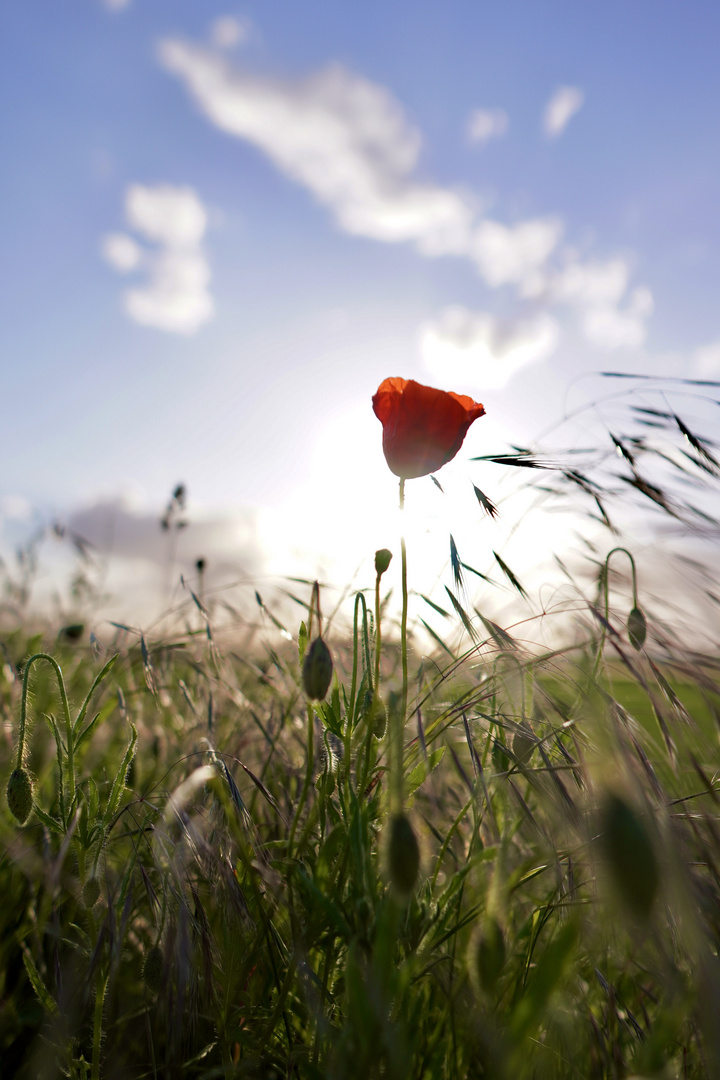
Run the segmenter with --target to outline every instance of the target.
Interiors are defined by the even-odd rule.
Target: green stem
[[[609,564],[611,556],[617,552],[621,552],[627,555],[631,565],[632,578],[633,606],[637,608],[637,583],[636,566],[633,556],[626,548],[619,546],[612,549],[606,557],[603,578],[603,586],[605,606],[605,623],[609,624]],[[596,676],[606,636],[606,627],[603,625],[593,672],[593,681]]]
[[[402,717],[404,725],[407,709],[408,685],[407,660],[407,625],[408,603],[407,576],[407,559],[404,531],[401,535],[401,573],[402,595],[401,639],[403,684],[402,697]],[[399,488],[399,503],[400,511],[403,512],[405,503],[404,492],[405,479],[401,477]]]
[[[404,529],[401,529],[401,576],[402,598],[401,636],[402,692],[400,713],[391,718],[391,809],[392,813],[401,813],[403,802],[403,762],[402,758],[403,736],[406,719],[408,695],[407,625],[408,605],[407,572],[407,559]],[[399,489],[399,507],[402,515],[405,503],[405,478],[400,478]]]
[[[358,628],[359,608],[361,603],[365,608],[365,601],[362,593],[358,592],[355,599],[353,623],[353,662],[350,701],[351,715],[348,719],[348,735],[356,721],[356,712],[355,714],[358,670],[358,653],[359,635]]]
[[[376,573],[375,600],[375,652],[374,675],[374,683],[373,690],[376,698],[379,692],[380,667],[381,645],[381,628],[380,605],[380,589],[381,573]]]
[[[64,716],[67,744],[68,789],[75,793],[73,737],[70,709],[61,668],[53,657],[45,653],[36,653],[27,660],[24,668],[21,704],[20,727],[17,762],[17,768],[21,768],[23,764],[27,714],[27,704],[30,667],[38,660],[45,660],[51,664],[55,671],[57,678]]]
[[[95,1008],[94,1013],[92,1066],[91,1073],[91,1080],[100,1080],[100,1057],[102,1037],[102,1021],[105,995],[107,988],[108,978],[99,974],[96,986]]]

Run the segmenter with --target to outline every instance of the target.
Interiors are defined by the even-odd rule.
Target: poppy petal
[[[485,412],[484,407],[468,396],[450,393],[397,377],[384,379],[373,399],[373,409],[383,425],[383,448],[388,466],[396,475],[406,479],[420,477],[436,471],[453,458],[460,449],[470,425]]]

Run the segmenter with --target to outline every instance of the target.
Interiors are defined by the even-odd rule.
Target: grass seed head
[[[321,700],[325,698],[331,683],[333,668],[332,656],[322,637],[317,637],[308,648],[303,661],[302,679],[305,692],[310,700]]]
[[[33,802],[33,790],[30,775],[24,767],[14,769],[9,779],[7,790],[7,801],[9,809],[19,824],[23,826],[31,814]]]
[[[389,823],[388,868],[391,885],[400,897],[407,898],[413,891],[418,880],[420,861],[420,853],[418,841],[410,821],[404,813],[393,815]]]

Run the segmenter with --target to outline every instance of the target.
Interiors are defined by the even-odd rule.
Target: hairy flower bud
[[[646,640],[647,626],[645,616],[641,609],[637,607],[633,607],[628,617],[627,628],[628,637],[631,643],[636,650],[640,650]]]
[[[321,700],[325,698],[331,682],[333,669],[333,663],[331,654],[322,637],[318,637],[310,645],[305,654],[302,671],[302,679],[305,692],[310,700]]]
[[[387,549],[378,549],[375,554],[375,568],[377,576],[380,577],[385,573],[388,568],[393,557],[392,553]]]
[[[503,932],[497,920],[489,917],[479,927],[471,938],[467,960],[471,981],[477,993],[492,993],[504,966],[506,953]]]
[[[384,736],[387,724],[387,712],[384,703],[378,695],[374,695],[372,703],[372,726],[373,734],[378,740]]]
[[[100,897],[100,885],[96,877],[92,875],[85,883],[82,890],[82,902],[87,909],[91,909],[98,901]]]
[[[600,814],[601,846],[604,857],[614,884],[619,894],[636,916],[644,921],[648,918],[659,883],[659,871],[651,839],[644,823],[634,808],[617,795],[609,794],[606,798]]]
[[[14,770],[9,779],[7,790],[7,801],[9,809],[19,824],[24,825],[30,815],[33,803],[33,792],[31,779],[27,771],[23,766]]]
[[[388,867],[390,881],[397,894],[406,899],[414,889],[419,875],[420,855],[418,842],[411,823],[404,813],[393,815],[389,822]]]

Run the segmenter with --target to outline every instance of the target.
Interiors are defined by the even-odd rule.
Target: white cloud
[[[697,377],[702,378],[714,379],[720,377],[720,340],[702,346],[695,350],[694,357],[694,372]]]
[[[150,188],[134,183],[126,192],[125,208],[128,225],[156,247],[145,248],[124,233],[109,234],[102,242],[102,255],[117,272],[128,272],[140,268],[148,270],[148,280],[145,285],[127,290],[124,300],[125,311],[130,318],[141,324],[172,333],[193,334],[214,315],[214,304],[209,290],[210,270],[202,245],[207,223],[207,213],[201,200],[193,188],[162,185]]]
[[[101,249],[104,259],[118,272],[127,273],[141,266],[144,254],[143,250],[133,238],[124,233],[113,233],[105,236],[102,241]]]
[[[627,293],[630,270],[624,259],[582,264],[572,252],[558,252],[564,226],[558,217],[538,217],[509,224],[482,218],[477,200],[460,190],[417,178],[422,138],[388,90],[336,64],[301,78],[287,79],[245,71],[233,66],[221,52],[171,38],[160,44],[159,59],[164,68],[177,77],[213,125],[259,148],[283,174],[305,187],[321,204],[327,206],[344,231],[384,242],[411,242],[425,256],[455,255],[472,261],[489,287],[512,286],[523,297],[547,305],[565,304],[578,311],[584,333],[595,343],[630,347],[643,341],[648,310],[632,300],[621,312],[619,305]],[[583,102],[582,91],[566,86],[554,95],[545,114],[548,133],[558,135]],[[471,132],[478,141],[504,130],[508,118],[499,110],[478,110],[471,119]],[[566,262],[558,268],[558,253]]]
[[[76,508],[68,517],[68,526],[91,543],[97,554],[131,560],[142,560],[164,565],[168,557],[168,535],[160,527],[161,506],[155,512],[133,505],[133,501],[122,495],[100,497],[83,507]],[[216,565],[235,566],[246,564],[254,568],[262,563],[262,547],[257,538],[257,521],[255,511],[243,510],[211,518],[203,517],[194,508],[188,527],[182,531],[178,551],[179,558],[186,572],[199,556],[210,557]]]
[[[631,268],[627,259],[620,257],[603,261],[580,262],[572,252],[566,252],[567,263],[562,269],[542,271],[526,292],[548,303],[566,305],[577,313],[581,330],[589,342],[598,347],[608,349],[637,349],[645,342],[647,334],[646,323],[654,308],[652,293],[646,286],[636,286],[628,296]]]
[[[174,39],[162,42],[159,57],[165,68],[179,77],[210,120],[222,130],[250,142],[263,151],[283,173],[307,188],[319,202],[330,207],[339,225],[348,232],[387,242],[414,241],[425,254],[463,253],[476,209],[459,191],[413,179],[422,143],[418,131],[409,124],[402,109],[386,89],[335,65],[294,81],[235,70],[222,55]]]
[[[151,279],[145,288],[130,289],[125,295],[125,308],[128,315],[136,322],[165,331],[191,335],[214,316],[214,304],[208,288],[210,277],[210,271],[205,256],[198,250],[169,249],[153,256],[151,264]]]
[[[510,226],[491,220],[483,220],[476,229],[471,241],[470,253],[488,284],[495,287],[510,283],[520,284],[530,279],[546,262],[558,243],[562,233],[562,225],[556,218],[526,220]]]
[[[610,260],[583,263],[576,261],[571,262],[549,279],[546,286],[551,297],[559,302],[581,305],[616,305],[625,294],[628,285],[630,270],[628,263],[621,257]]]
[[[215,19],[211,25],[210,32],[210,39],[213,45],[222,49],[231,49],[247,40],[250,33],[250,25],[248,21],[238,19],[232,16],[222,16]]]
[[[204,206],[194,190],[188,187],[178,188],[167,185],[160,185],[154,188],[133,184],[126,193],[126,214],[128,222],[132,227],[150,240],[174,247],[194,247],[201,242],[207,223],[207,216]]]
[[[500,137],[507,131],[509,120],[507,113],[502,109],[490,109],[478,108],[471,113],[468,119],[466,130],[467,139],[471,143],[477,143],[484,144],[494,138]]]
[[[0,519],[19,521],[27,521],[32,517],[33,509],[29,501],[23,496],[11,493],[0,498]]]
[[[555,319],[545,313],[513,320],[503,320],[485,312],[473,312],[461,306],[452,306],[443,310],[437,320],[422,327],[420,333],[420,347],[427,368],[437,378],[447,382],[475,384],[488,390],[503,387],[520,368],[550,356],[555,349],[559,338],[559,328]]]
[[[110,10],[119,11],[129,6],[130,0],[102,0],[104,6]]]
[[[546,105],[543,117],[543,129],[548,138],[556,138],[562,134],[571,118],[579,111],[584,102],[584,94],[582,90],[576,87],[568,86],[562,86],[556,90]]]
[[[586,336],[591,343],[605,349],[636,349],[643,345],[647,335],[646,320],[653,310],[653,302],[652,295],[646,287],[637,287],[630,295],[628,303],[623,309],[607,304],[591,305],[582,316],[582,327]]]

